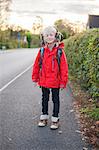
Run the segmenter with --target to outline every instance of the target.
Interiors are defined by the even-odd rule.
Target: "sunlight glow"
[[[46,5],[43,7],[45,8],[39,9],[41,6],[42,5],[37,3],[40,1],[34,2],[39,5],[38,6],[37,8],[31,6],[30,10],[29,8],[30,6],[30,2],[26,9],[23,6],[24,6],[24,2],[23,4],[21,0],[19,3],[21,2],[21,6],[20,4],[19,6],[17,2],[12,4],[12,11],[10,16],[9,17],[9,23],[12,24],[20,25],[22,27],[28,29],[32,29],[33,23],[35,23],[37,20],[36,16],[40,16],[41,17],[43,21],[42,21],[44,26],[53,25],[56,20],[61,19],[66,19],[73,23],[77,22],[81,22],[86,24],[88,19],[88,15],[91,14],[98,14],[99,16],[99,11],[98,7],[99,3],[99,0],[80,0],[80,3],[79,0],[69,0],[71,1],[63,0],[55,0],[52,2],[49,0],[44,0],[42,1],[45,5],[45,3],[49,4],[49,10],[48,8],[47,10],[48,6]],[[81,8],[81,5],[84,6],[83,13],[80,9],[79,6],[80,6]],[[70,5],[70,1],[74,2],[73,3],[73,6]],[[57,1],[57,6],[55,9],[54,6]],[[72,7],[76,9],[77,7],[77,10],[73,10],[72,12]],[[64,7],[64,4],[67,5],[67,8]],[[84,10],[85,10],[86,10],[85,13]],[[87,10],[89,12],[86,12]],[[16,3],[16,8],[15,6]],[[12,0],[14,1],[16,0]],[[31,5],[33,5],[32,3]],[[89,6],[90,3],[90,7]],[[87,8],[88,6],[89,8]],[[59,5],[60,4],[62,5]],[[21,8],[22,6],[22,9]]]

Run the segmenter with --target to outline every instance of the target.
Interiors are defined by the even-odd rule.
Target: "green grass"
[[[99,108],[91,108],[91,109],[87,107],[86,108],[82,108],[81,111],[81,113],[83,113],[87,115],[89,117],[97,121],[99,120]]]

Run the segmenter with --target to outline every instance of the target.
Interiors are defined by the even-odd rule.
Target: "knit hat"
[[[54,26],[50,26],[46,27],[46,28],[42,30],[40,37],[42,42],[42,44],[46,43],[59,42],[63,40],[63,35],[59,32],[57,30]],[[48,38],[49,35],[52,35],[52,37]]]
[[[42,32],[43,36],[46,36],[48,34],[55,33],[55,35],[57,31],[56,28],[53,27],[53,26],[49,26],[45,28]]]

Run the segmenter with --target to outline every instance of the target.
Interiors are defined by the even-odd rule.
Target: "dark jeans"
[[[53,108],[53,115],[51,116],[55,117],[58,117],[60,107],[59,94],[59,88],[52,88],[51,90],[52,94]],[[49,98],[50,90],[51,89],[47,88],[42,87],[42,113],[44,114],[48,114],[48,104]]]

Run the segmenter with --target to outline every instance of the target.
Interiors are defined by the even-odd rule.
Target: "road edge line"
[[[0,87],[0,92],[1,92],[5,89],[12,83],[21,76],[31,68],[33,64],[31,65],[24,70],[24,71],[19,74],[6,84],[1,88]]]

